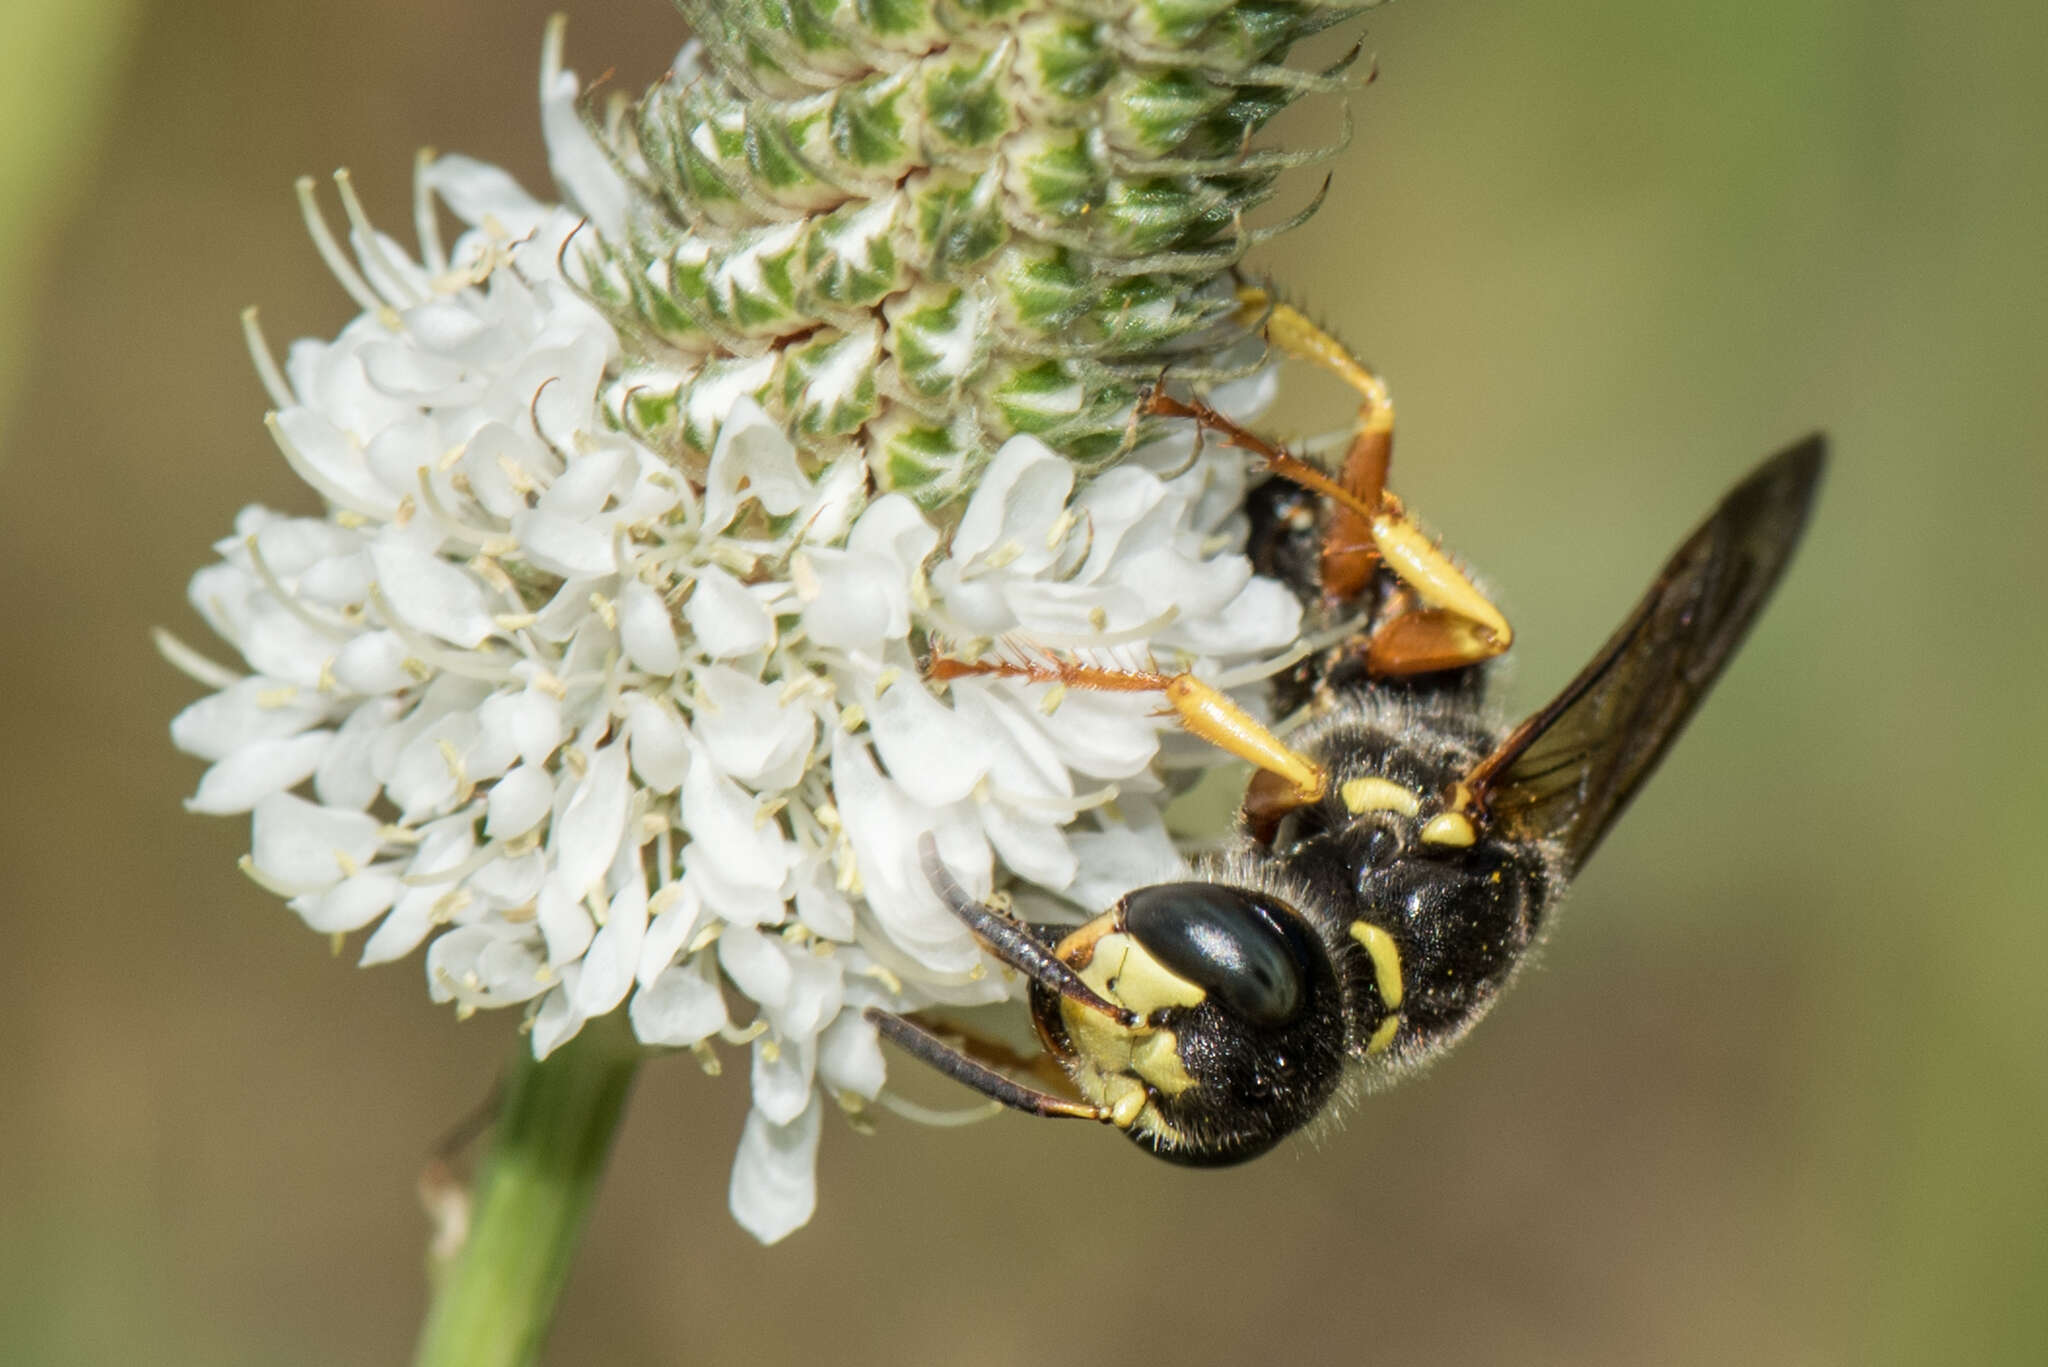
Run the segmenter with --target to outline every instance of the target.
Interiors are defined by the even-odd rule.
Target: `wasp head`
[[[1054,952],[1100,997],[1130,1014],[1124,1021],[1035,983],[1032,1008],[1040,1036],[1090,1101],[1110,1109],[1113,1122],[1139,1144],[1169,1161],[1218,1166],[1258,1156],[1321,1111],[1339,1083],[1344,1068],[1342,1014],[1337,976],[1328,951],[1294,910],[1266,893],[1227,884],[1192,881],[1143,887],[1061,941]]]

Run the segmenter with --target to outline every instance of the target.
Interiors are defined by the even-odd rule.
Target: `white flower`
[[[189,805],[253,818],[248,871],[318,932],[365,932],[364,965],[424,952],[430,994],[462,1011],[526,1003],[535,1054],[545,1056],[594,1016],[624,1009],[641,1041],[709,1053],[713,1038],[751,1044],[753,1103],[731,1182],[735,1216],[763,1241],[783,1237],[812,1213],[814,1157],[825,1103],[875,1099],[884,1057],[860,1009],[990,1001],[1013,992],[920,873],[916,844],[929,831],[952,873],[974,894],[1026,884],[1091,908],[1177,859],[1156,822],[1162,721],[1150,694],[1079,693],[986,676],[928,685],[917,656],[928,639],[966,648],[1001,641],[1217,672],[1290,643],[1299,611],[1283,587],[1253,577],[1231,534],[1244,476],[1236,459],[1165,442],[1078,489],[1068,464],[1028,437],[1004,445],[949,536],[902,495],[875,496],[859,456],[812,469],[751,397],[731,396],[703,477],[695,482],[616,429],[601,396],[620,351],[611,327],[563,274],[577,234],[616,226],[626,190],[570,109],[576,83],[551,62],[543,84],[554,173],[586,213],[534,200],[497,169],[455,156],[421,166],[418,258],[369,227],[344,180],[350,253],[309,209],[317,241],[363,311],[331,341],[298,341],[281,372],[257,349],[278,408],[270,426],[285,457],[328,504],[318,519],[247,509],[190,586],[191,603],[247,667],[227,670],[174,645],[172,655],[216,690],[174,720],[174,742],[210,763]],[[468,227],[448,251],[436,239],[436,199]]]

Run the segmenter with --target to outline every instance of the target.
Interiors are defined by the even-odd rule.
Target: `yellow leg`
[[[1241,315],[1248,323],[1262,318],[1265,337],[1280,352],[1331,372],[1360,395],[1361,404],[1341,479],[1335,479],[1197,403],[1182,403],[1154,392],[1145,406],[1148,412],[1192,418],[1263,458],[1276,474],[1324,495],[1334,505],[1325,530],[1320,572],[1325,600],[1338,604],[1354,599],[1370,585],[1375,565],[1385,564],[1425,607],[1390,618],[1375,632],[1366,660],[1372,673],[1383,676],[1411,675],[1474,664],[1504,652],[1512,644],[1512,629],[1498,609],[1406,514],[1401,501],[1384,488],[1390,463],[1394,410],[1386,385],[1334,337],[1291,306],[1273,301],[1265,291],[1248,286],[1238,291]]]
[[[1328,790],[1328,775],[1321,765],[1291,748],[1219,690],[1188,673],[1116,670],[1075,664],[1053,658],[1021,661],[996,660],[964,661],[937,656],[926,664],[927,677],[943,680],[975,675],[1022,678],[1074,688],[1124,692],[1160,692],[1185,729],[1203,740],[1266,771],[1285,783],[1293,806],[1319,802]]]

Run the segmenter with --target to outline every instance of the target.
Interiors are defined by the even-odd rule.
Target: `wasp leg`
[[[959,885],[941,861],[934,836],[928,832],[920,836],[919,849],[923,870],[935,893],[995,958],[1051,991],[1131,1028],[1140,1023],[1137,1014],[1102,998],[1022,924],[975,900]]]
[[[933,1068],[1004,1105],[1035,1116],[1054,1118],[1075,1118],[1110,1123],[1111,1109],[1065,1098],[1027,1086],[979,1062],[908,1019],[871,1006],[862,1013],[889,1041]]]
[[[1426,605],[1426,610],[1391,617],[1376,630],[1367,658],[1369,671],[1381,677],[1396,677],[1476,664],[1505,652],[1512,643],[1512,630],[1502,614],[1420,527],[1408,518],[1399,499],[1382,488],[1372,502],[1307,463],[1226,418],[1205,404],[1174,399],[1155,390],[1140,401],[1142,410],[1151,415],[1188,418],[1218,433],[1225,441],[1258,455],[1276,475],[1328,497],[1340,512],[1348,512],[1365,524],[1378,559]],[[1401,625],[1411,615],[1424,619],[1411,625]]]
[[[1328,772],[1317,762],[1295,750],[1220,691],[1190,673],[1167,674],[1159,672],[1109,669],[1053,659],[1016,661],[1000,660],[964,661],[939,656],[927,663],[927,676],[939,680],[975,675],[1021,678],[1068,687],[1121,692],[1160,692],[1187,732],[1283,780],[1293,807],[1316,803],[1328,792]]]
[[[1266,290],[1247,286],[1236,291],[1243,322],[1259,322],[1267,342],[1285,354],[1328,371],[1360,395],[1360,407],[1340,479],[1341,485],[1369,507],[1380,504],[1390,466],[1395,414],[1388,387],[1342,343],[1290,305],[1274,301]],[[1320,571],[1324,594],[1333,604],[1351,601],[1369,586],[1378,557],[1370,518],[1347,503],[1335,505],[1325,527]]]

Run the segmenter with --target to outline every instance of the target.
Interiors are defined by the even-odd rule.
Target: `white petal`
[[[982,959],[969,932],[939,901],[921,870],[917,847],[921,835],[930,831],[938,841],[943,857],[971,894],[982,895],[992,886],[987,847],[972,813],[919,807],[878,773],[862,744],[841,732],[834,735],[832,782],[847,836],[853,844],[869,908],[892,940],[926,967],[940,973],[965,973]]]
[[[642,942],[636,977],[642,984],[653,982],[667,970],[694,933],[702,914],[702,907],[685,888],[676,885],[672,891],[664,889],[666,896],[657,895],[655,902],[667,904],[651,921]]]
[[[988,771],[994,749],[983,732],[968,718],[941,703],[914,676],[900,679],[866,706],[877,749],[892,779],[914,800],[929,805],[945,805],[963,799]]]
[[[391,912],[366,941],[358,963],[365,967],[395,961],[411,953],[435,926],[437,904],[446,890],[441,888],[413,888],[401,894]]]
[[[787,1124],[797,1119],[811,1099],[816,1057],[815,1043],[810,1040],[779,1040],[770,1035],[756,1039],[753,1045],[750,1073],[754,1108],[767,1120],[776,1125]]]
[[[331,633],[320,629],[266,593],[249,598],[239,636],[235,638],[245,658],[255,672],[310,689],[321,688],[323,668],[335,652],[337,641]]]
[[[715,858],[706,855],[703,847],[693,842],[686,846],[681,861],[685,871],[682,886],[708,910],[725,923],[738,926],[779,925],[786,918],[787,904],[780,890],[735,883],[719,874]]]
[[[595,934],[595,924],[581,900],[563,891],[556,881],[550,879],[540,890],[536,902],[537,920],[546,942],[550,964],[560,967],[579,959]]]
[[[425,182],[463,222],[475,225],[493,217],[515,230],[539,218],[543,206],[520,187],[513,177],[496,166],[459,155],[443,155],[424,171]]]
[[[1157,638],[1160,645],[1185,649],[1193,653],[1213,655],[1247,654],[1280,649],[1294,640],[1299,630],[1302,606],[1289,589],[1271,579],[1253,578],[1225,605],[1208,614],[1177,619]]]
[[[848,1009],[840,1012],[820,1036],[818,1047],[817,1072],[824,1085],[835,1093],[851,1093],[872,1101],[877,1095],[886,1078],[886,1068],[877,1030],[858,1010]]]
[[[545,765],[564,735],[559,701],[537,687],[498,694],[484,701],[478,709],[478,720],[481,730],[480,744],[495,762],[508,765],[514,756],[533,766]]]
[[[333,810],[281,792],[263,799],[255,806],[252,823],[252,859],[257,870],[285,885],[310,889],[330,887],[350,872],[369,865],[379,845],[380,822],[362,812]]]
[[[682,610],[700,649],[712,659],[733,659],[766,649],[774,637],[774,621],[767,609],[732,576],[716,566],[706,565],[698,569],[695,587]]]
[[[561,968],[563,980],[544,1000],[533,1018],[531,1041],[535,1059],[545,1059],[557,1048],[578,1033],[587,1018],[575,1009],[573,994],[580,966],[570,963]]]
[[[539,824],[550,813],[553,797],[553,786],[548,774],[539,766],[523,763],[499,779],[492,788],[488,798],[485,831],[487,838],[509,840],[524,834]]]
[[[612,898],[605,923],[584,953],[576,999],[578,1008],[592,1017],[611,1011],[624,999],[633,982],[647,922],[647,895],[643,879],[636,876]]]
[[[763,1244],[774,1244],[809,1221],[816,1207],[815,1161],[822,1115],[822,1103],[815,1096],[794,1123],[777,1127],[756,1111],[749,1114],[736,1157],[728,1198],[736,1221]]]
[[[751,929],[729,927],[717,940],[717,953],[720,966],[741,992],[767,1010],[778,1007],[787,1001],[794,975],[789,959],[780,952],[779,945],[769,937]]]
[[[370,470],[360,448],[326,416],[309,408],[295,406],[278,413],[277,430],[293,468],[320,492],[341,505],[373,516],[388,517],[394,512],[398,501],[390,489]]]
[[[902,567],[892,557],[829,549],[816,549],[800,553],[799,560],[807,563],[808,573],[803,581],[812,595],[803,610],[803,629],[818,645],[878,654],[883,642],[905,638],[910,624],[909,579]]]
[[[527,559],[540,568],[564,576],[599,576],[615,573],[618,567],[610,530],[598,523],[575,520],[536,509],[515,514],[511,520],[511,530]]]
[[[543,493],[537,505],[539,510],[558,517],[580,522],[596,517],[623,488],[623,478],[631,462],[626,448],[616,443],[580,445],[577,456]]]
[[[634,993],[628,1012],[637,1037],[648,1045],[683,1047],[699,1042],[729,1023],[724,1000],[714,977],[706,971],[707,959],[674,965]]]
[[[781,699],[784,684],[758,682],[731,668],[713,667],[701,671],[697,676],[705,704],[696,711],[695,728],[719,770],[759,790],[785,789],[799,778],[809,756],[816,729],[816,718],[807,706],[786,706]]]
[[[552,881],[573,898],[580,898],[607,868],[616,854],[624,831],[630,794],[625,746],[615,743],[598,751],[591,759],[590,766],[550,833],[548,849],[556,870]]]
[[[767,511],[780,516],[799,508],[810,487],[796,463],[795,450],[778,425],[750,398],[735,403],[720,430],[707,471],[703,531],[721,531],[734,517],[741,503],[750,498],[758,500]]]
[[[874,501],[859,517],[847,539],[847,547],[856,553],[882,555],[893,561],[906,579],[919,568],[937,545],[939,534],[914,502],[901,494],[888,494]]]
[[[214,764],[205,773],[194,796],[185,803],[188,810],[212,814],[231,814],[250,810],[262,798],[292,788],[311,776],[334,739],[334,733],[322,730],[286,739],[262,740],[244,746],[233,755]]]
[[[963,565],[991,552],[1005,549],[1012,572],[1031,575],[1050,563],[1059,547],[1048,543],[1048,534],[1065,507],[1074,482],[1072,466],[1035,437],[1017,436],[1006,442],[989,462],[963,515],[950,547],[949,561]]]
[[[501,911],[525,907],[533,903],[540,893],[547,871],[545,854],[537,850],[515,857],[505,857],[500,846],[499,856],[488,861],[468,875],[464,885],[480,899],[488,909]]]
[[[633,664],[648,673],[659,676],[673,675],[680,666],[681,660],[671,612],[659,593],[640,579],[631,579],[623,587],[617,601],[621,646]]]
[[[408,625],[465,648],[475,648],[494,631],[481,584],[463,568],[417,547],[387,538],[370,548],[381,590],[397,617]]]
[[[623,234],[629,194],[611,159],[593,137],[578,106],[579,82],[574,74],[544,62],[541,85],[543,134],[552,176],[570,202],[587,215],[600,237],[614,241]]]
[[[723,880],[744,887],[779,890],[796,857],[796,849],[783,837],[776,819],[760,820],[761,801],[717,773],[709,758],[692,764],[684,781],[680,820],[692,837],[691,855],[706,859]]]
[[[375,754],[382,735],[397,714],[398,703],[380,700],[362,703],[348,716],[314,774],[314,788],[323,806],[366,810],[382,790],[374,768]]]
[[[431,998],[437,1001],[459,1000],[475,1006],[497,1007],[526,1001],[539,994],[552,980],[536,947],[526,939],[508,933],[502,926],[460,926],[435,939],[425,958]]]
[[[181,751],[215,762],[254,742],[291,737],[318,723],[324,712],[324,702],[317,694],[260,678],[246,678],[222,691],[202,698],[181,711],[171,724],[172,741]]]
[[[1078,832],[1068,838],[1080,863],[1080,871],[1067,891],[1071,899],[1083,907],[1109,907],[1136,887],[1181,880],[1187,876],[1187,864],[1173,844],[1154,810],[1141,800],[1132,799],[1119,802],[1128,824],[1094,832]]]
[[[477,723],[471,714],[458,711],[438,718],[414,734],[399,752],[384,780],[387,794],[409,821],[441,812],[460,795],[459,771],[461,757],[477,737]]]
[[[690,756],[688,733],[682,722],[666,702],[656,700],[643,693],[626,693],[627,740],[633,768],[649,788],[660,793],[673,792],[680,786],[688,770]]]
[[[999,858],[1017,875],[1055,891],[1066,889],[1078,870],[1079,862],[1058,822],[1016,811],[997,801],[983,804],[981,811],[983,826]]]
[[[835,887],[833,869],[821,858],[814,858],[799,866],[794,878],[794,898],[799,920],[816,934],[831,940],[852,941],[855,935],[855,913],[851,904]]]
[[[352,638],[334,655],[332,670],[336,680],[350,691],[365,695],[392,693],[415,684],[419,680],[405,667],[411,653],[396,632],[387,629],[361,632]]]
[[[318,895],[291,899],[289,905],[314,931],[330,934],[351,932],[360,929],[388,909],[404,889],[395,873],[380,868],[364,870]]]

